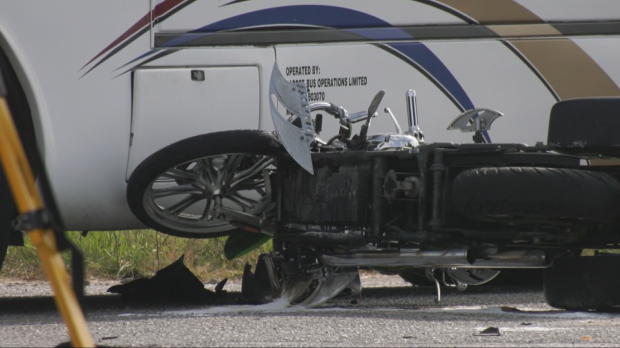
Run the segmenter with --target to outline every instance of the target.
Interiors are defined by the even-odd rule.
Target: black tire
[[[2,270],[2,266],[6,256],[10,242],[12,230],[12,221],[16,214],[15,206],[12,198],[12,194],[9,188],[3,171],[2,171],[0,165],[0,271]]]
[[[7,92],[6,99],[9,108],[21,142],[34,175],[36,176],[39,170],[34,161],[37,151],[35,133],[29,105],[24,91],[20,83],[16,73],[4,51],[0,48],[0,70]],[[13,231],[12,223],[17,215],[17,210],[2,167],[0,164],[0,271],[5,258],[8,247],[11,243],[11,239]]]
[[[543,283],[545,300],[550,306],[562,309],[579,311],[592,310],[607,310],[620,304],[620,293],[618,289],[620,285],[620,256],[615,255],[611,256],[575,257],[562,257],[554,260],[553,266],[544,270]]]
[[[167,146],[147,158],[134,170],[128,182],[126,195],[129,206],[134,215],[142,222],[151,228],[170,235],[189,238],[212,238],[230,235],[240,230],[228,224],[225,231],[202,232],[198,229],[194,230],[188,230],[164,225],[155,220],[149,213],[144,205],[143,200],[145,193],[153,182],[163,173],[174,167],[180,166],[187,162],[206,157],[227,154],[242,153],[257,155],[277,157],[281,153],[282,149],[272,136],[265,132],[256,130],[236,130],[212,133],[192,137]]]
[[[564,218],[600,221],[610,221],[617,217],[620,212],[620,182],[607,174],[583,170],[552,168],[528,167],[486,167],[467,170],[461,173],[455,178],[452,190],[452,202],[455,209],[462,216],[475,219],[559,219]]]

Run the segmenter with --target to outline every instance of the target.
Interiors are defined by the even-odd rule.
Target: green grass
[[[253,252],[240,258],[230,261],[224,257],[223,248],[227,237],[211,239],[189,239],[170,236],[148,230],[89,232],[85,238],[78,232],[67,232],[68,237],[82,250],[85,257],[87,277],[99,279],[120,279],[130,277],[149,276],[185,254],[185,263],[192,272],[203,281],[214,279],[219,280],[225,277],[240,278],[245,262],[255,263],[259,254],[272,250],[270,241]],[[22,247],[10,247],[0,276],[4,277],[24,279],[44,279],[44,274],[35,248],[26,238],[26,245]],[[63,256],[65,264],[69,265],[69,253],[65,252]]]

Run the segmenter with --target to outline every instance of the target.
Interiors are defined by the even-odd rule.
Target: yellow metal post
[[[37,249],[48,279],[54,292],[57,306],[66,324],[73,347],[96,347],[90,334],[83,314],[75,296],[70,286],[69,278],[63,261],[57,247],[54,232],[48,228],[41,228],[28,231],[28,235]],[[34,177],[18,135],[4,96],[0,95],[0,158],[20,214],[36,212],[44,208],[36,188]]]

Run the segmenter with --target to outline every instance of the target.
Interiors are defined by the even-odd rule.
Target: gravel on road
[[[361,278],[364,288],[362,300],[353,305],[347,297],[334,300],[318,308],[306,309],[284,306],[278,303],[260,306],[239,305],[236,301],[239,295],[240,284],[235,282],[225,285],[229,296],[215,302],[204,303],[122,302],[118,296],[105,293],[107,288],[118,283],[93,281],[87,287],[87,318],[90,329],[98,345],[148,347],[173,346],[454,346],[590,346],[594,347],[617,346],[620,342],[620,314],[591,312],[575,313],[557,310],[545,304],[541,286],[493,286],[473,287],[464,292],[442,288],[442,302],[435,304],[435,288],[414,288],[396,276],[366,275]],[[55,310],[49,286],[44,282],[0,280],[0,346],[54,346],[69,339],[62,320]],[[499,327],[500,336],[476,336],[487,327]]]

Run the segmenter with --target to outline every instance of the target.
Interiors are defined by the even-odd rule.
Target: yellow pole
[[[73,347],[96,347],[90,334],[83,314],[71,287],[64,263],[57,249],[54,233],[50,228],[40,228],[28,231],[28,235],[37,249],[48,279],[55,294],[55,301],[66,324]],[[33,175],[9,111],[5,98],[0,95],[0,159],[20,214],[35,212],[43,209],[43,204],[37,192]]]

